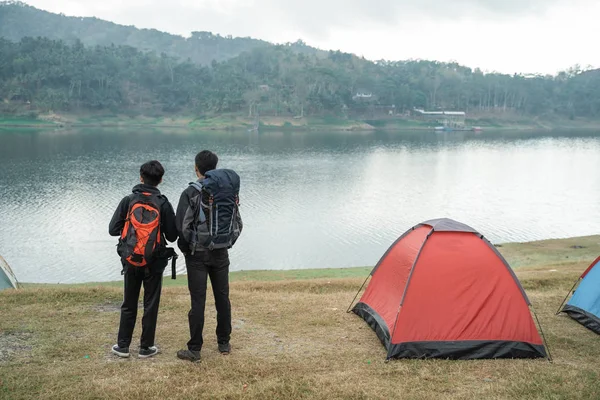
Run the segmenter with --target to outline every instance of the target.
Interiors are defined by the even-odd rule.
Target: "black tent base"
[[[600,319],[592,314],[585,311],[577,307],[567,305],[561,310],[568,314],[572,318],[587,328],[596,333],[600,335]]]
[[[438,342],[430,341],[428,342],[411,342],[407,343],[393,344],[388,351],[388,359],[406,358],[421,359],[433,358],[459,360],[486,359],[490,359],[507,358],[511,359],[522,358],[547,358],[545,349],[543,345],[536,345],[524,342],[504,341],[450,341]]]
[[[373,310],[370,306],[364,303],[358,302],[352,310],[354,313],[363,318],[376,334],[385,348],[388,349],[389,347],[390,337],[389,330],[384,320],[380,317],[378,313]]]
[[[480,359],[513,358],[546,358],[547,356],[544,346],[524,342],[504,341],[433,341],[390,344],[390,336],[388,327],[380,316],[369,306],[363,303],[359,303],[351,310],[365,320],[370,327],[374,330],[377,336],[388,351],[387,359],[398,359],[402,358],[421,359],[433,358],[461,360]]]

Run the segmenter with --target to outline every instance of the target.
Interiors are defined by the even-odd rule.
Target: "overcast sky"
[[[185,36],[194,31],[209,31],[223,35],[249,36],[279,43],[301,39],[311,45],[324,49],[338,49],[376,60],[427,59],[445,61],[453,60],[470,67],[507,73],[554,73],[574,65],[600,67],[600,53],[597,41],[600,36],[600,0],[301,0],[27,0],[30,5],[50,11],[75,16],[94,16],[121,24],[156,29]]]

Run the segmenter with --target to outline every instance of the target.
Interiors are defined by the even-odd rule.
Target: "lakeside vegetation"
[[[8,115],[0,116],[0,129],[26,129],[30,128],[49,129],[92,128],[142,128],[165,129],[175,128],[196,131],[225,131],[254,129],[256,121],[241,115],[228,114],[216,116],[199,118],[191,116],[167,116],[157,117],[120,115],[116,114],[95,114],[43,114],[15,116]],[[262,116],[258,122],[259,131],[372,131],[376,130],[395,131],[434,131],[434,124],[413,119],[355,120],[332,116],[326,117],[311,117],[299,118]],[[600,130],[600,119],[582,119],[572,120],[565,118],[555,118],[544,120],[538,120],[522,118],[513,120],[505,118],[486,118],[484,119],[466,119],[467,126],[478,126],[489,132],[504,130],[520,131],[525,130],[538,132],[567,129],[584,130]]]
[[[200,31],[186,38],[150,30],[140,30],[90,18],[76,18],[48,13],[18,2],[0,2],[0,95],[0,114],[11,120],[40,121],[48,126],[78,124],[87,119],[96,119],[90,124],[149,124],[207,129],[251,127],[259,121],[266,127],[301,129],[329,126],[344,129],[402,129],[428,126],[413,115],[414,109],[467,111],[468,124],[489,127],[597,127],[600,120],[600,70],[586,70],[577,66],[553,76],[488,73],[453,63],[420,60],[398,61],[369,61],[351,54],[315,49],[301,42],[276,45],[251,39],[227,38]]]
[[[174,281],[166,278],[156,334],[162,353],[152,360],[118,359],[109,353],[115,339],[122,291],[119,283],[68,285],[32,285],[20,290],[0,292],[0,307],[3,311],[0,323],[0,399],[44,399],[119,398],[142,399],[176,398],[271,399],[289,398],[366,399],[406,398],[415,399],[507,399],[594,399],[600,396],[600,372],[597,367],[600,351],[596,335],[568,317],[553,315],[573,282],[600,252],[600,236],[500,245],[499,249],[516,269],[516,273],[538,313],[554,359],[552,363],[542,360],[479,360],[475,361],[401,360],[385,363],[385,350],[371,329],[359,317],[344,312],[370,268],[331,269],[296,271],[248,271],[232,273],[231,296],[233,307],[233,353],[226,357],[220,355],[214,342],[215,314],[212,294],[208,294],[206,336],[200,365],[177,360],[174,353],[187,342],[189,297],[185,279]]]
[[[70,128],[106,127],[115,128],[140,128],[149,127],[158,129],[165,128],[183,128],[188,130],[207,131],[221,131],[255,129],[255,121],[240,115],[223,115],[200,118],[188,116],[155,117],[141,116],[133,117],[115,114],[109,115],[93,115],[59,114],[53,113],[34,116],[0,116],[0,129],[37,128],[49,128],[53,129]],[[261,131],[275,130],[280,131],[317,131],[321,130],[336,131],[363,131],[379,129],[414,130],[428,129],[428,126],[416,121],[406,121],[402,123],[385,126],[374,126],[362,121],[331,117],[316,117],[295,118],[273,117],[262,117],[257,125]]]

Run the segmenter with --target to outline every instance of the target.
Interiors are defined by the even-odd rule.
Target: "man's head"
[[[216,169],[218,163],[218,159],[217,155],[210,151],[205,150],[198,153],[195,158],[195,165],[196,173],[199,177],[203,177],[207,171],[210,171]]]
[[[140,169],[140,179],[142,183],[153,186],[158,186],[162,181],[163,176],[165,171],[163,167],[159,161],[153,160],[142,165]]]

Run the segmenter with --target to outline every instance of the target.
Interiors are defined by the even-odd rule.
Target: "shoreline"
[[[528,242],[516,242],[497,244],[495,246],[501,254],[505,257],[512,269],[517,271],[542,266],[558,266],[568,263],[592,261],[600,254],[600,235],[594,235],[557,239],[550,239]],[[359,266],[357,267],[323,268],[267,270],[243,270],[230,272],[230,282],[267,282],[330,279],[366,278],[374,266]],[[114,281],[98,281],[74,283],[46,283],[22,282],[23,288],[75,288],[95,286],[102,287],[119,287],[123,284],[121,279]],[[170,267],[166,268],[163,280],[164,287],[187,286],[187,275],[178,275],[176,280],[170,279]]]
[[[61,116],[51,115],[35,119],[0,116],[0,129],[22,129],[61,130],[95,128],[118,129],[136,128],[167,129],[198,131],[247,131],[255,127],[248,118],[230,115],[204,119],[197,119],[190,117],[135,117],[131,118],[122,116],[110,117]],[[322,117],[295,119],[280,117],[264,117],[259,126],[258,131],[282,131],[297,132],[320,131],[360,132],[379,131],[420,131],[435,132],[435,126],[420,121],[404,119],[356,120]],[[487,121],[467,120],[467,128],[440,133],[470,132],[475,133],[512,130],[517,131],[549,131],[562,129],[585,130],[600,130],[600,120],[570,120],[564,119],[540,121],[534,119],[517,121],[498,119],[491,124]],[[481,128],[482,132],[475,132],[473,127]]]

